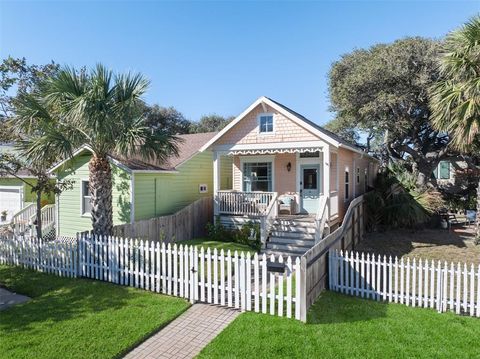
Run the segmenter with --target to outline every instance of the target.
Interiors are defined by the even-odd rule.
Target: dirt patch
[[[432,260],[438,260],[452,262],[457,262],[480,265],[480,245],[474,245],[474,226],[468,226],[458,225],[449,230],[435,229],[429,229],[413,231],[405,230],[394,230],[367,234],[365,239],[356,246],[355,250],[360,251],[402,257],[406,256]]]

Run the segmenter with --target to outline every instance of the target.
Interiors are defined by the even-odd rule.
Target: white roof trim
[[[257,155],[276,154],[291,153],[291,154],[295,153],[316,152],[322,151],[322,147],[308,147],[306,148],[288,148],[266,149],[255,149],[237,150],[229,151],[226,155]]]
[[[200,149],[201,153],[212,145],[227,132],[232,128],[247,115],[256,107],[260,104],[266,104],[273,108],[302,127],[306,129],[316,135],[321,139],[335,147],[339,147],[340,143],[311,125],[300,118],[294,115],[269,99],[263,96],[259,98],[251,105],[231,122]]]
[[[298,148],[319,147],[323,147],[327,144],[324,142],[319,140],[317,141],[306,141],[284,142],[272,142],[268,143],[246,144],[235,144],[217,145],[213,146],[213,150],[222,152],[227,151],[241,150],[262,149],[294,149]]]

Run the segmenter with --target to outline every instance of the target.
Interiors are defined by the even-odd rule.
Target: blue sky
[[[152,81],[146,98],[147,102],[176,107],[192,120],[197,120],[204,114],[237,115],[259,96],[266,95],[281,102],[321,125],[333,117],[328,108],[327,74],[332,63],[345,53],[380,42],[389,42],[405,36],[422,36],[439,38],[480,11],[480,1],[463,2],[459,1],[375,2],[178,2],[141,1],[27,2],[23,1],[7,2],[0,0],[0,54],[2,58],[7,56],[26,57],[29,62],[40,64],[53,60],[61,64],[90,67],[99,61],[117,71],[140,71]]]

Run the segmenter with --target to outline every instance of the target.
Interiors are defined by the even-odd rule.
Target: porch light
[[[292,171],[291,170],[291,166],[292,168],[291,162],[288,162],[287,166],[286,167],[288,172]]]

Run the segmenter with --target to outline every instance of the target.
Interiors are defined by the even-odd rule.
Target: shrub
[[[214,224],[208,223],[206,227],[207,231],[208,238],[215,241],[232,242],[247,245],[257,250],[259,250],[261,246],[260,235],[260,225],[252,221],[247,222],[238,229],[231,229],[227,228],[220,223],[219,219],[217,219]]]
[[[378,230],[380,227],[395,228],[415,228],[428,222],[431,216],[444,206],[444,202],[440,193],[428,188],[417,188],[415,185],[415,179],[413,175],[400,167],[396,166],[385,171],[377,176],[376,182],[373,190],[366,195],[367,230],[372,231]]]

